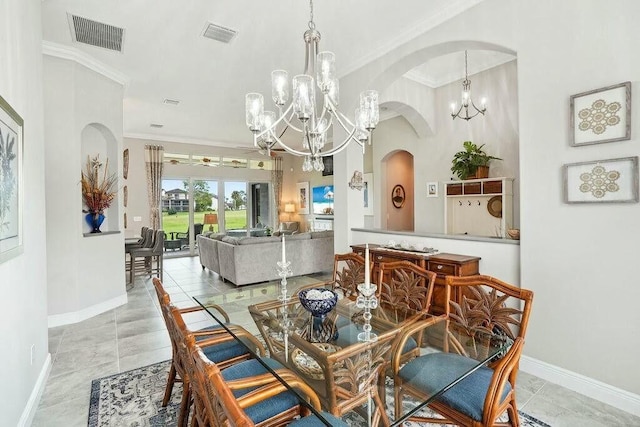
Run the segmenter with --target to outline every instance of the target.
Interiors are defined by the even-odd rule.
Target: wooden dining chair
[[[423,400],[440,389],[442,384],[447,383],[447,368],[454,366],[462,370],[475,365],[471,358],[482,360],[481,350],[488,345],[479,338],[489,335],[514,341],[507,351],[494,357],[491,362],[475,371],[434,400],[428,406],[446,419],[434,418],[412,417],[416,421],[442,423],[473,427],[493,426],[505,411],[508,415],[508,425],[519,426],[515,392],[519,362],[523,347],[533,299],[533,292],[510,285],[492,277],[478,275],[462,277],[447,276],[445,289],[447,324],[445,349],[450,352],[437,352],[417,357],[402,366],[400,357],[397,353],[392,360],[395,385],[395,404],[396,414],[400,413],[405,394]],[[418,324],[404,332],[403,339],[418,329]],[[463,346],[461,342],[473,342],[473,346]],[[459,295],[458,301],[452,300],[450,295]],[[464,351],[465,347],[473,350]]]
[[[218,365],[210,361],[191,335],[185,341],[191,357],[190,365],[195,406],[192,425],[200,427],[248,427],[252,426],[269,427],[283,426],[298,427],[324,427],[326,424],[310,413],[309,409],[300,402],[298,397],[292,393],[257,360],[249,360],[221,370]],[[313,389],[299,377],[273,359],[263,358],[263,362],[277,373],[279,377],[306,399],[308,403],[335,427],[347,427],[346,423],[330,414],[321,411],[319,399]]]
[[[419,314],[428,315],[431,305],[436,274],[408,261],[398,261],[394,262],[379,263],[377,295],[381,309],[379,314],[389,317],[393,317],[392,321],[397,324],[408,323],[420,319]],[[403,358],[401,363],[419,355],[422,344],[422,334],[416,334],[408,339],[402,352]]]
[[[227,326],[234,334],[242,339],[242,343],[238,342],[235,338],[219,325],[194,331],[188,329],[183,318],[185,314],[205,311],[201,306],[178,309],[171,304],[170,297],[159,279],[154,278],[153,283],[169,335],[172,347],[172,362],[163,399],[162,406],[166,407],[170,399],[175,382],[182,382],[183,390],[178,422],[178,426],[184,426],[187,422],[191,400],[190,379],[186,367],[190,357],[188,352],[184,351],[184,337],[188,334],[192,334],[207,356],[223,368],[252,357],[249,347],[259,355],[264,355],[265,351],[261,343],[250,333],[241,327],[229,323],[229,318],[226,312],[217,306],[211,306],[219,311],[225,319]]]

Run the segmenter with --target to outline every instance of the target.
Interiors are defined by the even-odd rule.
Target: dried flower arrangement
[[[109,163],[108,158],[101,175],[100,170],[103,166],[99,159],[99,155],[92,158],[88,156],[84,171],[81,172],[81,179],[83,200],[87,207],[83,212],[87,213],[102,214],[104,210],[110,206],[116,194],[117,177],[116,173],[108,175],[108,167]]]

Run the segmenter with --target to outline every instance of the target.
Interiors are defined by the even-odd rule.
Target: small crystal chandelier
[[[468,77],[467,50],[465,50],[465,78],[462,82],[463,86],[461,107],[456,111],[456,104],[455,102],[451,104],[451,115],[453,119],[458,118],[463,119],[468,121],[479,114],[485,115],[486,109],[486,98],[481,98],[481,108],[476,107],[471,97],[470,88],[471,83]],[[470,105],[473,108],[471,116],[469,112]],[[464,111],[464,114],[460,114]]]
[[[315,26],[313,19],[313,1],[310,0],[310,14],[309,29],[303,34],[306,47],[305,73],[294,76],[292,83],[292,99],[288,106],[290,90],[288,72],[283,70],[276,70],[271,73],[272,87],[272,98],[278,110],[278,114],[272,111],[264,111],[264,97],[258,93],[247,93],[246,98],[246,124],[253,134],[254,146],[266,151],[268,156],[276,143],[290,154],[305,157],[302,168],[306,172],[313,170],[320,171],[324,170],[323,157],[334,155],[346,148],[350,142],[355,142],[361,146],[364,154],[365,142],[371,143],[371,133],[379,121],[378,91],[370,90],[360,93],[360,105],[355,111],[355,124],[337,108],[339,104],[339,84],[336,74],[334,53],[326,51],[318,53],[318,45],[321,37]],[[323,151],[328,132],[336,122],[348,135],[342,142],[333,144],[331,149]],[[295,149],[284,143],[280,138],[288,128],[302,134],[302,149]],[[316,84],[320,90],[323,104],[321,109],[316,108]]]

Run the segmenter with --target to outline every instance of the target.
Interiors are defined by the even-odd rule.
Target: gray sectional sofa
[[[220,275],[224,280],[228,280],[237,286],[279,279],[276,263],[281,260],[281,237],[245,237],[241,238],[226,236],[220,233],[214,234],[206,234],[197,236],[201,266]],[[296,276],[320,272],[332,271],[334,256],[334,242],[333,231],[303,233],[286,236],[286,252],[287,260],[291,262],[292,276]]]

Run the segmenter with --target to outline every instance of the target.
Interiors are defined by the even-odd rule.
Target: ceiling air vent
[[[68,16],[72,37],[74,41],[91,45],[115,51],[122,52],[122,48],[124,33],[124,29],[78,16],[69,14]]]
[[[219,41],[225,43],[230,43],[233,38],[237,35],[237,31],[211,23],[207,23],[203,33],[204,37]]]
[[[178,105],[180,101],[171,99],[164,99],[163,102],[164,104],[171,105]]]
[[[152,123],[151,122],[150,127],[155,128],[161,128],[165,125],[156,123]]]

